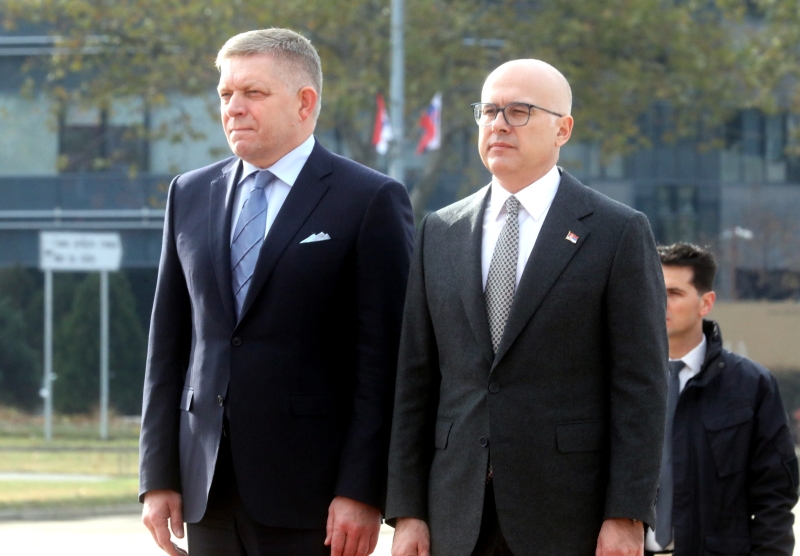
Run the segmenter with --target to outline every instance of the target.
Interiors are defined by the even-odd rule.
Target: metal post
[[[404,108],[404,0],[391,0],[391,48],[392,52],[391,63],[390,98],[392,127],[395,140],[391,147],[390,156],[389,175],[401,183],[404,183],[404,128],[403,124]]]
[[[44,380],[41,394],[44,400],[44,433],[45,441],[52,441],[52,384],[53,374],[52,370],[53,360],[53,270],[45,270],[44,315]]]
[[[108,440],[108,416],[109,394],[109,297],[108,274],[107,270],[100,273],[100,325],[100,436],[102,440]]]

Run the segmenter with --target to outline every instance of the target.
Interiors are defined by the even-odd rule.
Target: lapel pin
[[[571,242],[571,243],[575,244],[579,238],[576,234],[571,231],[569,231],[565,239]]]

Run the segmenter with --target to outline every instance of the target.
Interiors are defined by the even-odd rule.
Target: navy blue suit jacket
[[[241,163],[234,157],[174,178],[169,193],[159,274],[152,316],[145,383],[140,453],[140,496],[152,489],[173,489],[182,493],[185,522],[197,522],[204,514],[218,450],[224,414],[228,416],[233,463],[241,497],[252,519],[272,527],[324,528],[331,499],[338,494],[381,508],[384,504],[388,444],[399,334],[413,233],[413,217],[407,192],[400,183],[354,162],[330,153],[317,142],[276,218],[262,246],[240,319],[236,320],[230,274],[231,195]],[[302,240],[323,231],[331,240],[301,244]]]

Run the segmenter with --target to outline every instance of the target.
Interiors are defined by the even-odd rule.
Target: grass
[[[97,506],[136,502],[138,491],[138,443],[139,425],[135,419],[112,416],[109,423],[109,441],[99,440],[98,420],[96,416],[55,416],[53,422],[53,441],[45,442],[43,432],[43,418],[0,406],[0,473],[31,473],[29,478],[0,481],[0,510]],[[102,476],[102,480],[71,478],[67,480],[45,480],[35,477],[37,473]]]
[[[61,508],[110,505],[128,503],[136,503],[138,492],[138,478],[116,478],[97,482],[75,482],[67,481],[63,482],[27,481],[2,481],[0,491],[0,510],[6,510],[40,508]]]
[[[131,445],[135,445],[138,439],[140,429],[138,420],[134,418],[111,415],[109,419],[109,441],[101,441],[99,437],[99,417],[95,415],[54,415],[52,423],[52,437],[54,442],[68,442],[73,441],[90,442],[99,441],[105,445],[119,443]],[[44,418],[40,415],[31,415],[12,408],[0,407],[0,441],[7,439],[17,441],[44,442]]]
[[[134,478],[138,475],[138,453],[129,451],[121,452],[103,452],[87,450],[73,451],[67,447],[62,451],[42,451],[37,447],[27,448],[20,445],[21,450],[8,451],[3,449],[7,442],[0,442],[0,473],[18,472],[31,473],[84,474]]]

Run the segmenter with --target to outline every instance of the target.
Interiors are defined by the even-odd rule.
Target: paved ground
[[[157,548],[152,539],[141,523],[139,516],[131,516],[110,517],[65,521],[32,521],[0,522],[0,554],[11,556],[47,556],[56,554],[60,556],[155,556],[166,554]],[[383,526],[375,556],[390,556],[392,528]]]
[[[4,555],[47,556],[57,554],[61,556],[157,556],[165,554],[154,545],[149,534],[143,527],[138,516],[129,516],[94,518],[68,521],[22,521],[0,522],[0,551]],[[390,556],[392,529],[383,525],[380,539],[374,556]],[[800,539],[800,521],[798,508],[795,508],[796,519],[795,536]],[[795,549],[795,555],[800,556],[800,549]]]

